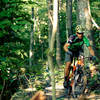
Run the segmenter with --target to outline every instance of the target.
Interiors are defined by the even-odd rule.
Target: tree
[[[33,41],[34,30],[34,26],[33,22],[31,26],[30,39],[30,44],[29,57],[29,66],[32,67],[33,63],[33,56],[34,58],[33,54],[34,56],[33,51],[33,44],[34,46]],[[34,17],[34,8],[32,8],[32,20],[34,21],[35,20]]]
[[[57,29],[56,40],[56,57],[57,65],[60,66],[61,64],[61,50],[60,39],[60,35],[59,26],[60,22],[59,24],[60,20],[59,22],[60,19],[60,15],[59,17],[60,10],[59,9],[60,9],[60,5],[61,3],[60,2],[62,1],[58,0],[58,22],[57,25],[58,23],[57,27],[58,25]]]
[[[52,100],[56,100],[56,94],[55,91],[56,93],[55,88],[55,79],[54,70],[53,57],[54,53],[53,55],[54,51],[54,48],[55,38],[57,31],[57,29],[58,25],[57,27],[58,23],[58,0],[54,0],[53,3],[53,21],[52,25],[53,25],[52,33],[50,41],[49,54],[48,53],[49,65],[51,73],[51,77],[52,91]]]
[[[30,22],[32,22],[29,13],[27,11],[27,7],[25,11],[26,0],[25,2],[21,0],[12,0],[14,1],[6,0],[1,0],[0,3],[0,63],[1,61],[0,68],[0,94],[1,98],[6,100],[6,96],[8,100],[9,99],[11,95],[15,92],[18,87],[18,74],[20,70],[20,68],[26,66],[26,63],[28,63],[28,59],[27,61],[25,60],[29,58],[28,57],[27,54],[29,50],[24,48],[28,48],[27,45],[27,43],[29,47],[28,41],[26,41],[30,38],[25,39],[27,33],[28,35],[30,28]],[[29,26],[28,28],[26,27]],[[15,88],[16,86],[16,90]],[[14,76],[16,77],[13,77]],[[15,85],[12,85],[13,84]]]
[[[89,0],[77,0],[77,11],[78,15],[77,13],[77,19],[78,23],[76,24],[81,24],[82,25],[85,30],[86,28],[85,32],[85,36],[87,36],[89,40],[91,45],[93,46],[93,33],[92,32],[94,24],[95,24],[95,25],[98,29],[99,27],[94,21],[91,15],[90,7],[90,3]],[[84,52],[88,57],[89,55],[89,51],[86,47],[85,45],[84,48]]]
[[[67,40],[69,36],[72,35],[72,0],[66,0],[66,32]]]
[[[91,37],[92,35],[91,35],[91,22],[89,22],[90,21],[90,17],[89,17],[89,11],[88,11],[89,9],[88,9],[88,0],[77,0],[77,24],[83,25],[82,26],[84,29],[86,29],[84,35],[87,36],[87,37],[90,36],[89,40],[91,38],[91,41],[92,41],[92,38]],[[89,56],[89,50],[86,48],[86,46],[84,45],[84,53],[85,55]],[[87,10],[86,10],[87,9]],[[87,12],[86,11],[87,11]]]
[[[52,0],[47,0],[48,8],[48,40],[49,46],[50,48],[50,43],[52,31],[52,27],[54,26],[52,26],[53,22],[53,17],[52,19],[53,15],[53,12],[52,5],[53,7]]]

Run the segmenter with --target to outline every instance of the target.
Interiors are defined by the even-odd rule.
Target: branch
[[[5,83],[5,79],[3,82],[3,87],[1,91],[0,98],[0,100],[2,99],[2,96],[4,91]]]
[[[94,26],[99,30],[100,30],[100,26],[98,26],[94,19],[91,17],[91,22],[92,20],[93,26]]]

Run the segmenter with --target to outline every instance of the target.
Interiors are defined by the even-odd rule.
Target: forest
[[[48,100],[68,100],[64,97],[60,98],[60,94],[64,93],[63,84],[64,79],[65,57],[65,52],[63,48],[65,44],[70,36],[76,33],[75,29],[77,25],[82,25],[84,31],[84,35],[88,38],[96,56],[97,60],[95,66],[94,62],[86,61],[84,65],[88,65],[91,71],[91,75],[92,77],[88,79],[88,91],[89,91],[86,95],[87,97],[87,94],[91,96],[91,94],[99,96],[97,99],[90,98],[81,100],[100,100],[100,62],[100,7],[100,0],[0,0],[0,100],[30,100],[34,94],[38,91],[42,91],[48,96]],[[84,56],[90,56],[89,50],[84,45]],[[51,87],[51,90],[46,90],[47,87]],[[57,87],[62,87],[60,91]],[[35,100],[43,100],[41,99],[32,99]],[[48,92],[50,92],[50,99],[48,93]]]

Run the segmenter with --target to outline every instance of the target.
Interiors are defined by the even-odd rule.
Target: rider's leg
[[[68,83],[68,78],[70,70],[71,63],[73,58],[73,56],[67,53],[65,53],[65,63],[64,76],[64,83],[63,84],[66,89],[68,85],[68,84],[67,81]]]
[[[64,72],[64,84],[63,82],[64,88],[67,88],[69,85],[69,78],[68,80],[69,75],[71,62],[66,62]]]
[[[70,61],[65,63],[64,76],[65,79],[68,79],[69,74],[70,70],[71,62]]]

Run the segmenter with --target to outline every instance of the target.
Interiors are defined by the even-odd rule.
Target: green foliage
[[[48,53],[53,56],[55,56],[55,48],[51,53],[48,47],[48,14],[47,10],[46,0],[33,0],[35,1],[29,0],[0,0],[0,94],[3,88],[4,88],[3,95],[5,98],[8,94],[11,95],[15,92],[16,92],[19,86],[19,85],[23,84],[24,87],[24,81],[25,83],[27,80],[27,85],[31,83],[34,84],[36,78],[37,81],[40,80],[44,81],[45,79],[46,78],[42,77],[45,71],[45,66],[41,65],[44,64],[47,60],[47,55]],[[64,60],[64,53],[63,46],[66,41],[66,13],[63,8],[59,13],[59,17],[60,21],[59,23],[60,33],[61,51],[62,57],[63,62]],[[35,23],[35,29],[33,38],[34,44],[33,43],[34,59],[34,64],[31,69],[30,67],[29,69],[29,47],[30,39],[31,25]],[[100,6],[100,2],[97,1],[99,0],[90,0],[91,4],[91,9],[93,18],[100,24],[100,12],[99,14]],[[95,40],[94,42],[99,56],[100,52],[100,35],[99,37],[100,32],[95,29],[94,30],[95,34],[94,35]],[[76,8],[76,4],[74,4],[73,17],[72,15],[73,23],[72,21],[73,27],[73,33],[75,32],[76,20],[76,14],[75,10]],[[41,85],[41,81],[37,86],[35,82],[34,88],[36,86],[37,90],[45,88]],[[34,8],[34,12],[35,22],[34,21],[31,17],[32,17],[31,13],[32,7]],[[25,68],[25,73],[21,73],[21,68]],[[67,1],[63,0],[62,4],[66,2]],[[5,82],[5,86],[4,86],[4,82]]]
[[[99,18],[100,20],[100,0],[97,0],[93,1],[95,0],[90,0],[90,4],[91,10],[92,15],[96,22],[98,22],[98,25],[100,23]]]
[[[62,61],[64,61],[64,53],[65,53],[63,49],[63,47],[67,40],[66,35],[66,13],[63,9],[59,14],[59,19],[60,17],[59,22],[59,26],[60,38],[61,48],[61,52],[62,56],[60,57],[62,57]]]
[[[4,33],[9,34],[12,30],[16,32],[20,31],[25,28],[25,24],[29,22],[25,19],[30,19],[30,15],[26,12],[28,11],[23,10],[25,9],[20,6],[22,5],[26,2],[22,2],[21,0],[16,1],[16,0],[11,1],[7,0],[2,0],[2,2],[0,3],[2,6],[0,8],[1,12],[0,10],[0,26],[1,32],[0,33],[3,34]],[[3,36],[1,35],[0,35],[1,37]]]
[[[1,94],[2,98],[6,100],[5,97],[7,97],[9,94],[8,100],[12,94],[18,89],[18,81],[19,83],[18,76],[20,67],[25,67],[28,63],[28,49],[26,50],[27,47],[29,42],[27,42],[29,36],[28,34],[30,31],[30,24],[32,23],[30,14],[26,11],[31,9],[27,8],[27,10],[26,10],[21,6],[24,5],[25,7],[25,2],[24,2],[21,0],[1,0],[0,3],[0,94],[2,90],[3,92],[3,94]],[[25,40],[24,38],[25,36]],[[26,38],[27,36],[27,40]],[[5,81],[5,85],[4,83]]]
[[[93,41],[96,51],[97,56],[100,57],[100,31],[94,28],[93,33],[94,41]]]
[[[100,93],[100,91],[97,90],[100,90],[99,84],[100,86],[100,77],[99,79],[100,75],[98,74],[97,74],[87,80],[89,81],[88,85],[90,90],[95,92],[96,93]]]

